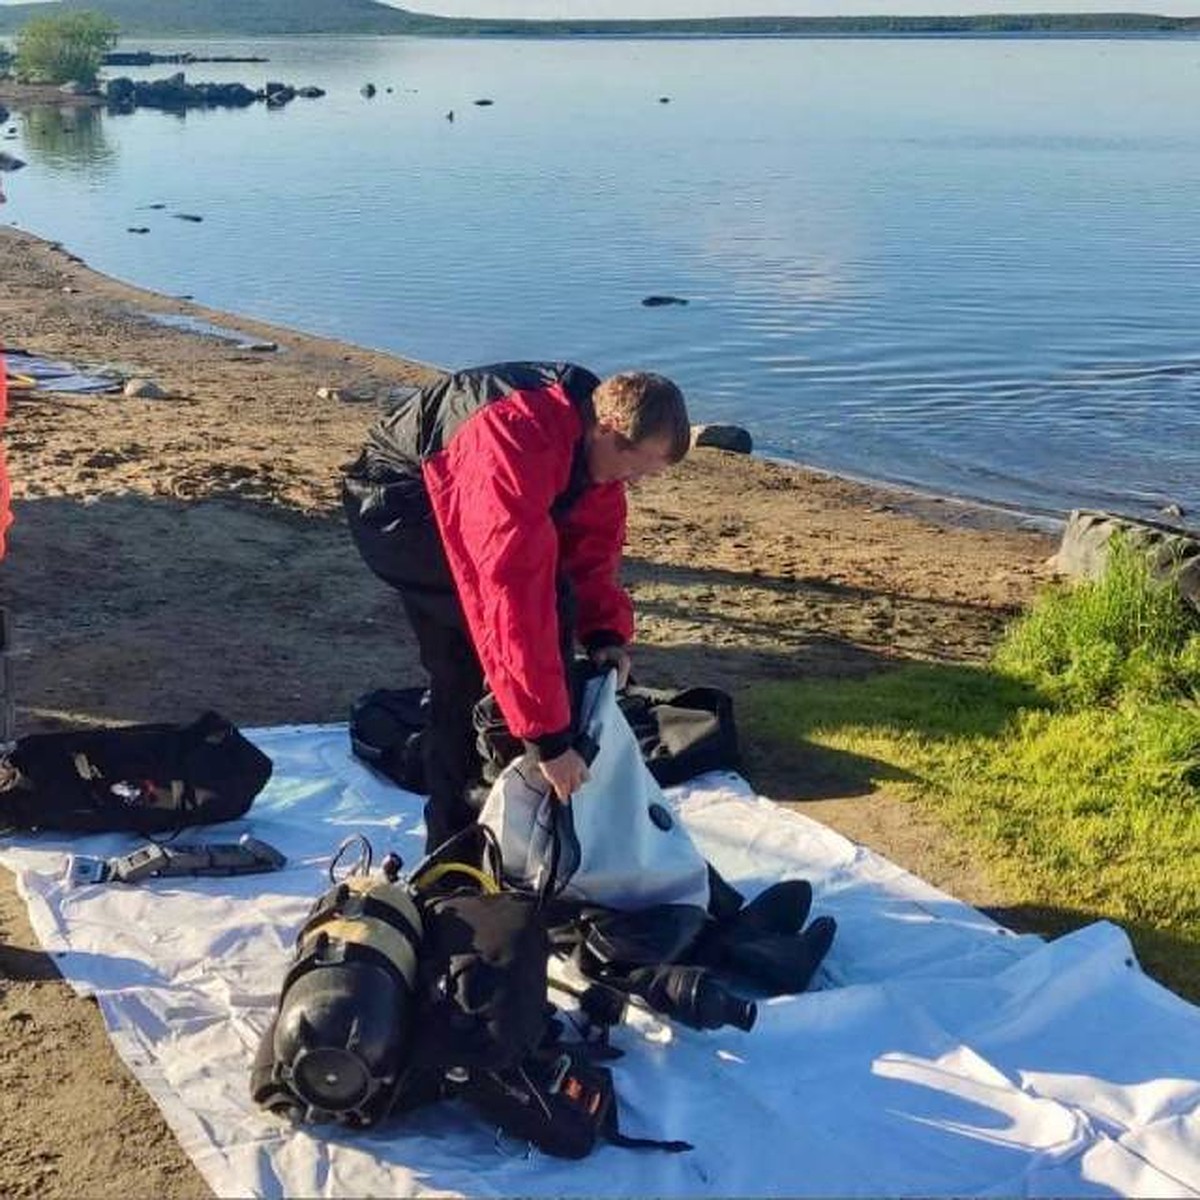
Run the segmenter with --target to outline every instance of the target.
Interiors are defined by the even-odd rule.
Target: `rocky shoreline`
[[[88,366],[108,364],[156,384],[158,396],[15,394],[6,431],[15,516],[0,584],[15,625],[18,733],[78,723],[189,719],[211,706],[243,725],[343,720],[351,698],[368,688],[420,679],[415,652],[387,589],[370,577],[348,542],[338,507],[338,466],[353,455],[387,390],[431,377],[428,366],[150,293],[97,274],[64,249],[10,228],[1,228],[0,332],[5,344]],[[1002,513],[857,483],[743,455],[701,448],[677,470],[639,487],[632,498],[626,575],[639,615],[638,674],[648,684],[710,683],[735,693],[770,677],[855,677],[907,659],[978,661],[988,653],[1005,621],[1039,589],[1055,540]],[[0,1127],[5,1129],[0,1195],[201,1197],[209,1192],[150,1100],[119,1063],[94,1008],[66,989],[31,937],[22,902],[7,882],[0,888]],[[961,850],[887,794],[848,795],[843,782],[819,775],[804,755],[748,745],[748,774],[761,793],[793,804],[971,903],[1004,903]]]
[[[282,107],[297,98],[314,99],[325,96],[325,90],[312,84],[296,85],[270,80],[260,88],[252,88],[242,83],[188,83],[185,72],[180,71],[156,80],[135,80],[126,76],[116,76],[92,89],[69,83],[64,85],[24,84],[0,80],[0,124],[9,117],[4,105],[25,107],[55,105],[105,106],[112,112],[127,113],[141,106],[171,112],[181,112],[191,108],[244,107],[260,101],[272,108]]]

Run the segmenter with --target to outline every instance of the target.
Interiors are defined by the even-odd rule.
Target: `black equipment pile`
[[[458,1096],[506,1134],[559,1157],[584,1158],[602,1136],[619,1145],[677,1151],[690,1148],[684,1143],[628,1138],[619,1132],[612,1074],[596,1060],[615,1056],[602,1032],[598,1039],[566,1042],[548,999],[548,961],[551,950],[540,897],[501,889],[501,865],[493,837],[482,827],[473,827],[447,843],[403,880],[393,855],[372,875],[370,846],[361,836],[344,843],[330,868],[332,885],[317,901],[298,935],[294,960],[283,982],[278,1011],[260,1044],[250,1087],[256,1103],[292,1120],[364,1127],[430,1102]],[[357,866],[339,879],[335,866],[353,842],[360,846]],[[620,1020],[620,1003],[609,1014]]]
[[[739,986],[769,995],[804,992],[831,946],[837,926],[827,915],[808,922],[813,890],[805,880],[780,880],[748,903],[709,866],[709,907],[669,903],[629,912],[579,903],[562,895],[580,856],[569,805],[550,805],[550,861],[534,892],[505,887],[497,837],[487,826],[474,825],[448,841],[403,880],[391,855],[374,876],[364,838],[357,867],[342,879],[334,877],[299,934],[294,961],[284,981],[277,1016],[264,1036],[251,1079],[255,1102],[294,1120],[364,1127],[438,1099],[460,1097],[502,1132],[558,1157],[583,1158],[601,1138],[622,1146],[681,1151],[689,1144],[627,1137],[619,1131],[612,1072],[601,1063],[620,1056],[607,1036],[631,1002],[694,1029],[752,1028],[758,1011]],[[737,762],[737,742],[729,696],[711,688],[668,695],[630,689],[620,702],[651,773],[664,784]],[[350,730],[354,753],[404,786],[421,791],[421,737],[427,715],[420,690],[370,692],[353,705]],[[487,696],[475,709],[484,777],[493,777],[521,750]],[[575,989],[549,977],[550,953],[569,960],[585,984]],[[574,992],[579,1009],[560,1014],[548,1001],[548,989]],[[568,1024],[581,1036],[563,1040]]]

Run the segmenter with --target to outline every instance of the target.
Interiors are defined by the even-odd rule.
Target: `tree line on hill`
[[[17,31],[33,19],[92,10],[115,21],[124,36],[327,34],[436,34],[442,36],[701,35],[818,36],[843,35],[908,35],[1161,33],[1200,32],[1200,17],[1172,17],[1141,13],[1029,13],[941,16],[738,17],[655,20],[562,20],[544,21],[486,18],[448,18],[410,12],[371,0],[56,0],[50,3],[0,5],[0,32]]]

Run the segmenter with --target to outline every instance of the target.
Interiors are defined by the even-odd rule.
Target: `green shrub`
[[[1154,700],[1193,694],[1200,688],[1200,625],[1169,582],[1154,580],[1146,557],[1117,538],[1111,545],[1106,573],[1099,579],[1051,591],[1007,633],[995,657],[997,668],[1033,684],[1061,703],[1082,706],[1114,702],[1119,697]]]
[[[769,683],[752,689],[743,710],[748,732],[776,743],[802,744],[807,762],[834,764],[856,790],[866,781],[912,801],[973,852],[979,865],[1001,884],[1027,926],[1053,933],[1104,917],[1126,925],[1146,969],[1193,1000],[1200,998],[1200,623],[1172,589],[1155,582],[1141,556],[1116,546],[1108,574],[1098,582],[1050,590],[1005,636],[991,668],[916,662],[860,680]],[[828,772],[820,784],[828,795]]]
[[[105,54],[116,42],[119,28],[107,15],[86,11],[78,11],[36,18],[23,27],[17,36],[15,70],[17,77],[24,82],[59,84],[72,81],[92,86],[96,81]]]

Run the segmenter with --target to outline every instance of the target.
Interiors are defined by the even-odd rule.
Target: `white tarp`
[[[1143,976],[1120,929],[1100,923],[1049,944],[1009,934],[973,910],[812,821],[755,798],[737,776],[710,776],[668,794],[704,852],[730,880],[750,893],[779,877],[807,876],[816,886],[816,912],[836,915],[840,928],[818,991],[763,1003],[754,1031],[692,1032],[636,1011],[614,1037],[627,1054],[614,1065],[625,1131],[690,1141],[696,1149],[677,1155],[604,1146],[582,1163],[512,1155],[472,1113],[451,1105],[429,1108],[370,1135],[290,1129],[257,1112],[248,1099],[248,1067],[274,1005],[295,932],[323,883],[328,853],[347,833],[365,832],[380,854],[393,847],[413,863],[422,844],[419,799],[380,782],[350,757],[344,727],[266,729],[250,735],[276,762],[275,776],[246,820],[208,831],[210,840],[231,840],[247,828],[289,854],[289,868],[274,875],[62,889],[65,840],[47,835],[7,840],[0,857],[16,873],[42,943],[77,990],[95,995],[119,1053],[155,1098],[184,1147],[216,1192],[222,1196],[505,1195],[542,1196],[1200,1195],[1200,1012]],[[109,836],[76,840],[72,849],[103,854],[125,852],[130,840]]]

